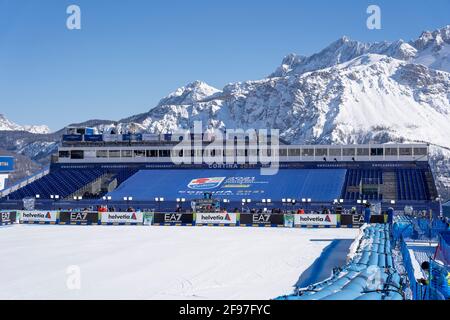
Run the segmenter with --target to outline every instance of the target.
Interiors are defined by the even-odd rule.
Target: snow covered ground
[[[300,275],[319,257],[323,249],[335,239],[354,239],[358,233],[358,229],[284,229],[280,228],[156,227],[60,226],[16,225],[0,228],[1,253],[0,258],[0,299],[270,299],[291,292]],[[80,273],[80,289],[68,290],[67,282],[76,284],[77,268],[70,270],[69,266],[78,266]]]

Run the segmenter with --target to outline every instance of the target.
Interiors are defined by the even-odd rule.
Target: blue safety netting
[[[281,300],[403,300],[401,277],[395,270],[391,250],[391,245],[389,235],[389,225],[378,224],[367,226],[364,230],[356,253],[349,263],[337,272],[330,278],[324,281],[299,290],[298,292],[292,295],[277,298]]]
[[[204,192],[212,192],[215,197],[228,199],[232,201],[240,201],[244,196],[253,200],[264,199],[271,199],[278,202],[283,198],[310,198],[314,201],[331,201],[340,196],[346,173],[346,169],[280,169],[276,175],[261,175],[260,169],[190,169],[168,170],[161,169],[159,170],[143,170],[139,171],[120,185],[115,191],[109,194],[114,199],[121,199],[125,197],[131,197],[137,201],[147,201],[159,197],[164,197],[166,201],[173,200],[178,197],[183,197],[188,199],[201,198]]]

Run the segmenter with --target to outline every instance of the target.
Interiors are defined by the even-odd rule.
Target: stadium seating
[[[180,195],[190,197],[177,192],[185,189],[190,180],[197,178],[218,177],[260,177],[257,169],[238,169],[234,170],[208,169],[182,169],[174,170],[156,169],[142,170],[142,167],[125,166],[104,168],[100,166],[96,168],[51,168],[50,173],[28,185],[10,194],[9,199],[18,200],[38,194],[45,200],[53,194],[65,197],[76,191],[105,173],[113,174],[112,179],[117,179],[118,190],[112,194],[119,200],[125,196],[131,196],[135,199],[149,200],[156,196],[163,196],[167,199],[175,198]],[[347,169],[281,169],[277,175],[268,178],[265,184],[253,185],[249,188],[241,188],[241,194],[246,195],[245,189],[250,190],[251,199],[269,198],[275,201],[290,197],[295,199],[310,198],[314,201],[330,202],[334,199],[341,198],[351,202],[360,199],[372,202],[380,201],[384,199],[383,191],[384,169],[351,168]],[[432,198],[427,184],[426,169],[406,168],[390,170],[391,186],[388,190],[392,193],[386,198],[402,201],[428,201]],[[175,188],[174,183],[181,184]],[[168,186],[162,190],[160,186]]]
[[[43,199],[50,199],[50,195],[58,195],[62,198],[66,197],[99,177],[104,173],[103,170],[97,169],[86,170],[82,169],[70,169],[68,170],[55,170],[41,178],[9,195],[9,199],[22,199],[28,197],[34,197],[38,195]]]
[[[342,194],[341,198],[348,200],[355,200],[359,199],[368,200],[373,200],[382,201],[382,195],[378,193],[361,194],[360,192],[348,191],[349,187],[354,187],[352,188],[359,187],[363,183],[378,185],[383,183],[383,177],[381,169],[348,169],[344,185]]]
[[[397,192],[398,200],[426,200],[430,199],[430,194],[426,182],[425,173],[423,170],[411,169],[396,169],[397,179]]]
[[[342,194],[341,197],[347,200],[355,200],[359,199],[373,201],[379,201],[383,200],[383,194],[379,193],[370,193],[362,194],[358,191],[353,190],[360,190],[361,183],[377,185],[383,185],[383,171],[380,169],[349,169],[346,176]],[[420,201],[430,200],[430,193],[426,182],[425,171],[421,169],[395,169],[396,178],[397,200]]]

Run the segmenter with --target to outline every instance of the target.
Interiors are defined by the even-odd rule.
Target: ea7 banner
[[[237,215],[234,213],[196,213],[196,224],[199,225],[211,224],[220,225],[236,225],[237,221]]]
[[[337,226],[337,215],[333,214],[296,214],[294,217],[294,223],[296,227],[301,226]]]
[[[139,224],[143,224],[143,213],[141,212],[102,212],[101,215],[101,223],[104,224],[128,224],[132,225]]]
[[[0,225],[12,224],[16,222],[16,217],[17,213],[16,212],[2,211],[4,212],[0,212]]]
[[[284,225],[284,216],[280,214],[241,214],[240,217],[239,222],[240,220],[240,225],[269,225],[267,226],[275,225],[280,226]]]
[[[340,221],[341,225],[342,226],[351,226],[360,227],[365,223],[364,220],[364,216],[360,214],[348,215],[350,214],[341,215]]]
[[[56,223],[57,217],[57,212],[55,211],[22,211],[21,218],[22,219],[20,219],[22,223]]]
[[[82,224],[86,225],[94,224],[98,224],[98,212],[60,212],[60,224]]]
[[[154,215],[154,219],[153,223],[156,225],[172,224],[191,225],[193,224],[194,216],[193,214],[173,213],[155,213]]]

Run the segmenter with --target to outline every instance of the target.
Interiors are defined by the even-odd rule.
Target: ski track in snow
[[[280,295],[291,293],[298,278],[320,255],[322,251],[332,241],[309,241],[313,239],[355,239],[358,229],[304,229],[217,227],[184,227],[46,226],[19,225],[7,228],[0,228],[0,240],[2,247],[0,258],[0,273],[8,276],[0,278],[0,299],[270,299]],[[66,284],[68,277],[67,268],[73,265],[79,266],[81,273],[81,290],[68,290]]]

